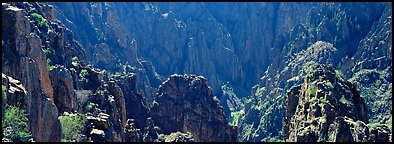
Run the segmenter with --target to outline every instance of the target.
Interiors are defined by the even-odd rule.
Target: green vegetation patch
[[[324,83],[327,88],[332,89],[334,88],[333,84],[331,82],[327,81]]]
[[[86,69],[82,69],[84,70],[81,70],[80,75],[80,77],[85,77],[89,75],[88,71]]]
[[[86,116],[78,114],[76,115],[72,115],[60,116],[59,119],[61,124],[62,132],[61,141],[63,142],[74,141],[78,141],[84,136],[83,134],[83,130],[87,120]]]
[[[31,136],[31,134],[29,130],[28,129],[28,120],[26,111],[15,106],[7,106],[6,110],[5,111],[5,115],[3,119],[2,120],[2,125],[4,136],[4,138],[10,140],[14,142],[24,142],[28,141]],[[3,93],[4,95],[4,90]]]
[[[52,69],[56,67],[52,65],[52,61],[48,58],[47,59],[47,68],[48,70],[52,70]]]
[[[316,89],[317,91],[316,86],[312,85],[309,85],[307,91],[306,92],[311,95],[314,96],[316,95]]]
[[[48,27],[48,25],[46,19],[42,17],[44,16],[41,15],[36,13],[32,13],[34,14],[31,14],[32,19],[36,22],[35,23],[39,28],[44,27]]]

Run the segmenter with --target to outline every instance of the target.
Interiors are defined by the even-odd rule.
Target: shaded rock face
[[[143,141],[143,137],[140,129],[136,128],[135,125],[134,119],[128,119],[126,124],[124,134],[125,132],[125,137],[124,141],[127,142],[141,142]]]
[[[130,24],[135,23],[132,17],[125,18],[120,16],[128,13],[130,11],[125,11],[133,8],[134,3],[125,4],[127,8],[121,8],[115,3],[51,3],[57,8],[57,18],[65,23],[65,25],[73,31],[78,33],[75,37],[84,47],[87,55],[86,59],[96,68],[104,69],[113,73],[117,72],[136,73],[139,78],[137,85],[138,92],[142,92],[149,102],[152,102],[156,91],[156,87],[161,83],[160,77],[155,75],[150,75],[151,71],[147,71],[144,69],[155,70],[144,66],[141,61],[137,57],[137,41],[132,37],[134,32],[130,30]],[[150,81],[156,81],[159,80],[159,84],[153,83]],[[132,65],[133,69],[127,67]]]
[[[127,119],[133,119],[133,122],[135,122],[135,127],[142,130],[145,128],[145,123],[148,116],[148,112],[149,110],[146,103],[145,97],[144,97],[138,93],[137,92],[136,83],[137,85],[137,76],[135,75],[128,75],[124,78],[121,78],[116,80],[116,82],[119,86],[123,92],[125,104],[125,115]]]
[[[26,108],[28,115],[28,124],[34,140],[39,142],[44,141],[60,141],[61,132],[59,119],[57,119],[58,111],[55,105],[50,101],[51,95],[50,83],[48,80],[48,75],[45,69],[46,65],[45,57],[43,56],[39,39],[33,34],[31,38],[30,35],[31,29],[28,17],[26,17],[23,9],[21,9],[6,3],[2,3],[2,61],[2,72],[19,80],[26,89],[27,95],[21,102],[25,102],[22,107]]]
[[[271,138],[276,138],[284,140],[281,120],[274,121],[273,124],[267,125],[263,124],[274,119],[283,119],[285,114],[285,108],[281,104],[285,102],[287,96],[286,93],[291,87],[303,82],[302,76],[307,72],[303,70],[317,63],[324,64],[332,64],[333,68],[340,69],[345,74],[349,72],[353,67],[350,63],[354,63],[356,59],[352,59],[360,48],[358,44],[363,40],[371,47],[375,47],[363,39],[369,36],[380,40],[379,36],[372,36],[369,31],[381,16],[385,15],[383,11],[390,4],[386,3],[319,3],[319,5],[309,9],[305,19],[301,19],[292,27],[290,31],[285,31],[277,36],[270,52],[270,62],[269,66],[259,81],[252,90],[252,94],[256,101],[252,105],[252,109],[245,109],[245,112],[254,111],[253,107],[262,107],[260,111],[260,115],[255,117],[245,117],[245,121],[241,125],[241,129],[252,126],[251,133],[258,133],[258,136],[253,135],[248,138],[246,138],[249,131],[242,131],[240,138],[246,137],[245,141],[267,141]],[[390,92],[389,83],[383,82],[382,86],[385,92],[376,99],[391,100],[391,96],[383,96]],[[382,30],[389,35],[381,35],[384,37],[390,37],[391,31],[388,29]],[[390,109],[385,105],[374,103],[381,106],[386,112]],[[385,49],[386,45],[382,47],[383,54],[391,48]],[[323,41],[322,45],[316,45],[319,41]],[[387,27],[391,26],[389,22],[386,20]],[[389,120],[390,114],[383,120]],[[376,29],[376,33],[381,31],[381,29]],[[383,65],[392,65],[388,63],[382,64]],[[361,94],[364,95],[365,88]],[[376,113],[378,108],[374,107]],[[370,51],[368,54],[374,54]],[[380,87],[379,83],[376,87]],[[323,43],[330,43],[329,45]]]
[[[237,131],[236,127],[228,125],[227,119],[225,116],[217,98],[212,93],[208,86],[206,79],[200,76],[188,75],[171,75],[159,88],[158,95],[150,112],[152,116],[154,123],[160,127],[164,134],[168,134],[179,131],[182,132],[191,132],[195,141],[217,141],[221,142],[230,141],[236,141],[237,135]]]
[[[331,66],[322,65],[318,65],[312,68],[315,69],[309,73],[302,84],[290,89],[286,102],[286,111],[284,129],[284,134],[286,141],[309,142],[325,141],[340,142],[364,142],[373,141],[370,134],[370,130],[367,126],[368,122],[367,113],[367,107],[355,84],[344,80],[343,78],[336,74],[334,70]],[[384,134],[387,138],[391,135],[387,130]]]
[[[105,136],[100,141],[107,141],[105,142],[113,141],[118,142],[122,141],[123,135],[123,129],[126,124],[126,117],[125,102],[123,97],[123,93],[113,80],[101,86],[97,89],[96,93],[88,97],[88,101],[98,105],[97,109],[93,109],[93,114],[97,117],[101,117],[105,114],[107,125],[105,129],[99,129],[105,132]]]
[[[191,73],[207,77],[214,92],[220,91],[221,83],[229,81],[235,87],[236,93],[245,96],[249,94],[249,90],[258,79],[270,63],[269,50],[272,48],[277,35],[289,30],[304,17],[312,6],[321,4],[307,3],[190,3],[110,3],[50,3],[56,6],[59,11],[58,16],[69,28],[80,33],[76,37],[86,49],[88,58],[94,66],[108,70],[113,70],[117,67],[116,63],[136,64],[136,67],[141,68],[140,59],[151,61],[153,66],[157,69],[158,73],[166,77],[174,73]],[[143,91],[148,98],[148,102],[152,102],[155,92],[143,90],[145,87],[138,87],[139,91]],[[149,84],[142,79],[148,88],[155,85]],[[149,81],[156,78],[148,76]],[[221,11],[216,7],[222,7]]]
[[[392,6],[387,4],[379,20],[373,24],[370,31],[366,37],[360,41],[357,51],[351,59],[344,59],[341,69],[344,73],[345,77],[350,78],[349,80],[353,82],[357,82],[362,95],[365,97],[368,108],[369,121],[376,123],[383,123],[391,125],[392,117]]]
[[[56,96],[54,100],[55,105],[57,106],[60,113],[62,113],[66,111],[69,112],[73,112],[77,110],[78,106],[76,94],[73,85],[73,81],[72,77],[70,73],[66,68],[62,67],[57,67],[53,69],[52,69],[50,75],[54,89],[54,93]]]

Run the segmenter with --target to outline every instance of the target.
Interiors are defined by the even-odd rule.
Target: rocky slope
[[[368,127],[367,107],[363,98],[357,88],[356,84],[346,81],[334,71],[332,66],[318,65],[311,68],[314,69],[305,76],[303,84],[297,85],[290,89],[286,101],[286,110],[284,128],[284,136],[287,141],[308,142],[317,141],[346,142],[387,142],[391,136],[390,131],[387,126],[384,126],[373,128]],[[373,131],[377,131],[381,136],[378,139]]]
[[[371,28],[371,30],[365,38],[361,40],[356,53],[351,59],[345,59],[341,68],[347,78],[353,82],[357,82],[362,95],[366,98],[369,112],[368,111],[369,118],[371,122],[379,123],[392,124],[392,85],[392,13],[392,6],[387,4],[379,21],[375,22]]]
[[[355,60],[356,54],[361,52],[366,46],[356,45],[372,34],[380,31],[387,32],[389,38],[391,32],[388,28],[390,23],[384,24],[384,20],[389,18],[389,12],[391,7],[383,3],[369,3],[375,7],[368,6],[368,4],[352,3],[324,3],[319,7],[312,8],[308,13],[306,20],[302,21],[293,28],[290,32],[286,32],[275,40],[274,49],[272,49],[272,62],[259,83],[251,90],[254,95],[254,101],[250,102],[251,108],[245,110],[244,120],[241,125],[241,139],[254,141],[259,140],[267,141],[284,140],[282,127],[283,125],[282,121],[284,117],[284,108],[281,104],[285,102],[287,90],[297,84],[302,83],[301,76],[306,74],[308,67],[315,63],[326,64],[331,64],[336,68],[346,74],[353,66],[347,63]],[[327,50],[310,49],[309,47],[316,47],[317,41],[325,41],[335,48],[323,48]],[[367,99],[368,109],[372,108],[369,102],[385,99],[391,99],[391,96],[383,95],[378,96],[373,96],[376,100]],[[377,49],[384,54],[391,55],[386,52],[391,50],[385,47],[390,45],[386,45]],[[379,93],[386,93],[390,91],[387,87],[384,91],[375,89]],[[390,67],[391,61],[385,61],[384,65]],[[381,26],[379,29],[373,30],[379,22]],[[352,7],[363,7],[362,12]],[[373,37],[380,40],[386,39],[386,36],[382,37]],[[383,85],[391,85],[389,81],[385,81]],[[388,112],[386,116],[391,117],[391,113]],[[366,89],[361,89],[363,95]],[[322,46],[318,46],[322,48],[328,45],[326,44]],[[360,59],[356,58],[360,61],[365,61],[365,59]],[[391,106],[389,103],[384,106]],[[367,44],[371,47],[371,42]],[[265,123],[271,123],[267,126]],[[386,29],[383,25],[387,25]],[[259,115],[256,117],[251,115]],[[274,123],[275,127],[271,126]],[[371,32],[368,31],[373,28]]]
[[[31,141],[82,141],[105,142],[114,141],[131,142],[172,141],[292,141],[391,141],[392,57],[391,52],[392,10],[391,3],[123,3],[101,2],[61,3],[11,2],[2,4],[2,85],[6,87],[5,108],[16,106],[27,112],[28,129],[31,133]],[[317,64],[328,64],[337,69],[334,73],[338,75],[344,74],[343,80],[332,76],[332,68],[317,67],[323,70],[315,77],[310,77],[308,82],[322,82],[317,77],[328,77],[335,90],[317,88],[324,91],[327,98],[343,94],[346,105],[337,102],[337,98],[327,104],[339,106],[330,117],[321,117],[317,112],[305,117],[299,113],[290,118],[287,113],[307,109],[319,111],[319,107],[307,105],[311,100],[297,100],[296,96],[311,96],[296,91],[313,70]],[[207,78],[185,75],[171,75],[175,73],[201,75]],[[332,124],[316,122],[310,117],[315,117]],[[296,124],[289,126],[288,119],[293,119]],[[301,119],[312,120],[311,124],[307,124]],[[357,87],[345,81],[357,82]],[[177,104],[176,110],[170,107]],[[355,95],[357,100],[349,99]]]
[[[193,135],[193,139],[197,142],[211,141],[212,142],[229,142],[237,140],[237,128],[229,125],[227,119],[224,114],[219,101],[213,94],[209,87],[206,79],[200,76],[188,75],[171,75],[159,88],[157,97],[155,100],[150,112],[155,123],[159,125],[164,134],[169,134],[173,132],[189,132]]]
[[[50,3],[57,7],[59,14],[59,19],[65,23],[71,30],[81,32],[76,38],[87,48],[87,59],[100,68],[113,70],[120,66],[129,64],[138,68],[147,69],[138,63],[143,60],[152,61],[152,65],[160,75],[166,77],[174,73],[191,73],[207,77],[214,92],[218,95],[222,84],[228,82],[235,87],[234,91],[238,95],[245,96],[250,94],[249,89],[253,86],[270,63],[268,54],[274,43],[276,36],[283,32],[291,29],[308,11],[313,6],[319,5],[315,3],[302,4],[296,3],[202,3],[195,2],[191,3],[112,3]],[[156,79],[155,77],[145,76],[139,79]],[[218,12],[218,5],[227,9]],[[148,94],[148,99],[153,100],[154,94]],[[159,85],[145,84],[149,87],[156,87]],[[129,52],[133,56],[124,55]],[[138,44],[138,48],[134,45]]]
[[[50,5],[38,3],[2,3],[3,12],[2,55],[3,66],[2,64],[3,79],[2,83],[5,87],[7,97],[5,99],[7,107],[14,105],[27,111],[28,123],[32,141],[42,142],[77,141],[110,142],[114,141],[147,142],[160,141],[161,127],[165,127],[160,120],[152,121],[151,114],[147,101],[146,93],[138,91],[139,80],[157,85],[161,83],[161,79],[140,80],[141,75],[157,76],[154,69],[149,61],[142,61],[141,64],[146,67],[145,74],[137,73],[142,70],[126,67],[133,70],[115,73],[95,68],[88,64],[85,55],[86,49],[75,40],[72,32],[60,21],[56,19],[57,15],[56,10]],[[230,127],[217,100],[213,102],[213,95],[207,84],[207,80],[201,79],[204,83],[202,89],[210,92],[210,101],[202,101],[200,105],[214,105],[203,110],[216,113],[207,115],[214,120],[189,124],[204,127],[210,125],[214,122],[220,122],[226,129],[197,129],[191,134],[196,135],[197,141],[236,141],[236,128]],[[175,141],[194,141],[189,134],[178,136],[185,137]],[[203,135],[207,132],[211,135],[222,133],[226,137],[210,137]],[[164,141],[172,141],[173,134],[164,135]],[[80,129],[73,129],[70,125],[78,126]],[[144,89],[154,92],[156,88]],[[219,118],[215,118],[216,114],[220,114]],[[11,77],[21,79],[19,81]]]
[[[52,102],[54,101],[53,95],[53,90],[50,88],[51,84],[49,80],[48,71],[46,67],[47,63],[45,54],[41,47],[42,39],[37,35],[39,30],[34,25],[26,15],[27,12],[23,9],[2,2],[2,73],[12,78],[8,78],[8,80],[2,81],[2,84],[7,86],[8,90],[11,82],[15,79],[19,81],[22,86],[24,86],[26,93],[22,94],[9,95],[8,99],[15,99],[11,96],[15,96],[17,101],[10,100],[10,105],[19,105],[28,112],[29,128],[35,141],[60,141],[60,136],[61,132],[59,120],[57,118],[58,114],[58,110]]]

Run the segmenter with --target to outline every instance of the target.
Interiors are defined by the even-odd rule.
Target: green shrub
[[[56,67],[54,66],[53,66],[51,61],[48,57],[47,59],[47,68],[48,70],[52,70],[52,69]]]
[[[45,48],[44,51],[45,54],[48,58],[49,54],[51,54],[52,50],[52,49],[53,48]]]
[[[84,70],[81,70],[80,75],[81,77],[85,77],[89,75],[88,71],[86,69],[82,69]]]
[[[87,118],[83,115],[79,115],[72,115],[62,116],[59,118],[61,125],[62,132],[61,141],[65,142],[66,141],[80,141],[83,136],[84,138],[83,131],[84,127],[87,121]]]
[[[231,112],[231,125],[239,126],[238,125],[240,121],[241,121],[243,112],[241,111],[237,111],[235,112]]]
[[[339,78],[343,78],[344,76],[339,70],[335,70],[336,77]]]
[[[328,81],[324,84],[330,89],[333,89],[334,87],[332,83]]]
[[[313,96],[315,96],[316,92],[316,87],[313,85],[309,85],[307,90],[307,94],[308,93]]]
[[[2,118],[2,125],[4,136],[4,138],[8,139],[14,142],[26,142],[31,136],[31,134],[28,129],[28,120],[27,116],[26,111],[15,106],[7,106],[6,110],[5,111],[5,116],[3,120]]]
[[[348,105],[352,103],[347,99],[346,99],[344,95],[343,94],[340,99],[340,103],[341,101],[342,103]]]
[[[39,14],[35,13],[31,14],[32,19],[36,22],[35,23],[39,28],[44,27],[48,27],[48,25],[45,18],[43,18],[43,16]]]
[[[370,123],[366,125],[368,126],[367,127],[374,129],[378,127],[380,127],[384,126],[384,124],[376,123]]]

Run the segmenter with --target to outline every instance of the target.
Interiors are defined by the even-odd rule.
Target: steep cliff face
[[[103,2],[61,3],[11,2],[2,4],[2,62],[3,84],[6,88],[6,105],[17,106],[28,112],[28,124],[34,141],[84,141],[103,142],[116,141],[132,142],[173,141],[363,141],[391,141],[392,57],[391,53],[392,35],[392,3],[121,3]],[[71,131],[58,121],[66,117],[82,117],[86,120],[76,138],[68,139],[63,134]],[[208,78],[186,75],[172,75],[162,84],[163,78],[175,73],[201,75]],[[328,64],[337,70],[323,66],[314,67],[318,64]],[[358,84],[352,86],[347,80]],[[240,126],[234,128],[227,123]],[[345,77],[338,77],[342,71]],[[327,101],[318,101],[319,97]],[[310,94],[314,89],[316,95]]]
[[[267,76],[267,73],[262,79],[268,80],[264,82],[255,90],[256,100],[248,103],[253,105],[246,109],[246,114],[244,117],[245,120],[241,123],[241,129],[245,129],[241,133],[240,139],[251,141],[255,141],[261,139],[264,141],[271,141],[270,139],[274,140],[278,139],[282,139],[283,134],[282,130],[283,124],[282,122],[284,117],[285,109],[284,104],[286,99],[285,92],[293,86],[303,82],[303,77],[307,72],[311,70],[311,67],[317,64],[331,64],[335,63],[336,58],[339,53],[335,47],[330,43],[319,41],[305,50],[295,54],[292,58],[287,61],[287,66],[273,76]],[[248,135],[249,132],[253,132],[259,135]],[[274,98],[270,98],[270,96],[278,96]],[[271,67],[267,70],[270,71]],[[267,93],[267,95],[263,94]]]
[[[199,76],[187,75],[171,75],[159,88],[158,95],[150,112],[155,123],[160,127],[164,134],[169,134],[173,132],[191,132],[195,141],[217,141],[221,142],[230,141],[236,141],[237,135],[237,128],[229,125],[217,98],[212,93],[205,78]]]
[[[365,97],[368,106],[368,111],[369,119],[371,122],[387,124],[391,125],[392,117],[392,45],[392,5],[387,5],[379,20],[373,24],[370,31],[366,37],[361,40],[356,53],[352,58],[344,60],[341,69],[349,80],[353,82],[357,82],[362,95]]]
[[[2,68],[2,72],[7,75],[20,79],[22,85],[25,85],[26,95],[16,94],[14,98],[10,97],[8,100],[10,105],[17,105],[24,109],[28,112],[28,124],[34,141],[60,141],[62,132],[61,126],[58,117],[64,114],[63,112],[73,113],[78,112],[83,113],[92,112],[94,117],[104,120],[107,126],[104,125],[106,135],[101,139],[94,140],[117,141],[122,141],[123,135],[123,128],[126,124],[126,104],[122,90],[114,81],[110,81],[105,73],[96,70],[86,65],[86,60],[84,52],[81,45],[73,37],[72,32],[56,19],[56,10],[50,5],[35,3],[2,3],[2,9],[3,13],[2,18],[2,47],[2,59],[3,63]],[[89,97],[96,95],[92,91],[101,90],[96,88],[102,88],[106,93],[98,93],[93,100],[100,99],[95,103],[100,104],[98,108],[90,106],[86,107],[89,101],[86,101]],[[88,129],[88,132],[97,132],[99,129]],[[2,83],[8,87],[7,81]],[[104,113],[100,113],[102,109]],[[106,115],[106,118],[101,116]]]
[[[270,60],[271,64],[264,74],[259,83],[251,90],[255,100],[251,109],[245,109],[246,114],[258,110],[260,114],[257,118],[250,116],[246,117],[240,129],[245,129],[243,133],[255,132],[257,139],[249,138],[241,135],[241,138],[248,140],[256,140],[263,139],[264,141],[280,139],[284,140],[280,120],[277,122],[268,122],[269,120],[278,119],[283,119],[284,113],[284,106],[275,106],[273,105],[284,103],[286,96],[286,91],[293,86],[302,82],[300,75],[305,72],[306,68],[316,63],[325,64],[331,64],[338,69],[347,66],[351,68],[350,64],[344,63],[353,61],[348,57],[354,57],[359,48],[357,44],[368,36],[369,31],[372,27],[374,22],[378,22],[383,13],[384,9],[388,3],[370,3],[366,4],[356,3],[321,3],[320,6],[311,8],[305,18],[293,27],[291,31],[285,32],[276,38],[274,44],[274,48],[270,50],[271,55]],[[322,41],[329,42],[335,50],[326,49],[322,51],[320,50],[314,52],[307,49],[317,43],[317,41]],[[273,127],[261,123],[275,123],[279,126]],[[365,9],[364,11],[352,7],[357,7]],[[342,74],[348,71],[342,69]],[[391,65],[390,62],[385,64]]]
[[[149,102],[153,101],[154,95],[157,87],[161,82],[161,77],[158,75],[149,75],[145,69],[150,69],[149,73],[156,73],[154,68],[144,65],[137,57],[137,51],[141,46],[137,46],[137,42],[133,36],[135,32],[130,27],[136,23],[136,16],[130,17],[124,17],[132,14],[135,15],[133,5],[138,5],[141,3],[92,3],[88,2],[76,3],[69,3],[52,3],[57,9],[58,19],[62,21],[69,29],[77,33],[74,37],[84,46],[86,54],[86,58],[94,67],[106,70],[112,73],[120,72],[129,73],[136,73],[139,78],[137,85],[138,92],[143,92]],[[147,26],[144,25],[137,28],[137,31]],[[157,83],[152,83],[150,82],[160,81]]]
[[[9,4],[2,3],[2,73],[10,76],[20,81],[25,88],[27,94],[20,99],[21,105],[28,112],[29,128],[32,133],[34,141],[60,141],[60,136],[61,132],[59,120],[57,119],[58,111],[55,105],[50,101],[53,101],[53,90],[47,86],[51,85],[46,67],[45,55],[41,48],[40,39],[32,32],[34,27],[31,27],[30,18],[26,16],[24,10]]]
[[[356,84],[344,80],[341,76],[336,73],[332,67],[323,65],[319,65],[312,67],[313,71],[309,72],[305,78],[304,83],[296,86],[289,91],[286,103],[286,111],[284,129],[284,134],[286,141],[296,141],[300,142],[313,141],[352,142],[357,142],[380,141],[370,134],[375,128],[370,128],[367,126],[368,122],[367,113],[367,107],[364,100],[357,88]],[[383,141],[388,141],[391,134],[387,127],[388,126],[376,129],[382,134]]]
[[[276,36],[284,31],[290,30],[308,11],[313,6],[319,5],[311,3],[306,4],[290,3],[198,3],[191,3],[51,3],[59,9],[59,18],[74,31],[82,33],[76,38],[87,48],[87,58],[97,67],[109,70],[118,69],[116,64],[125,65],[129,64],[139,68],[143,68],[139,59],[150,61],[159,74],[166,77],[174,73],[191,73],[207,77],[211,86],[215,93],[219,94],[221,83],[229,82],[235,86],[235,94],[245,96],[249,94],[249,90],[258,79],[269,64],[269,49],[273,47]],[[148,98],[153,100],[154,94],[144,91]],[[144,76],[145,82],[156,77]],[[217,6],[225,8],[225,10],[218,11]],[[144,88],[139,83],[138,90]],[[151,84],[144,83],[149,87],[155,86]],[[138,49],[134,44],[138,42]]]

